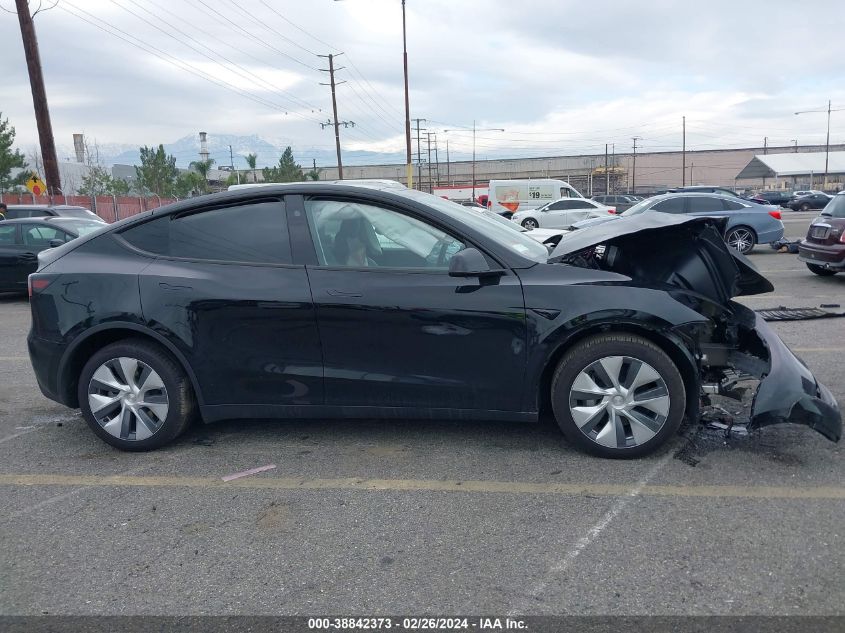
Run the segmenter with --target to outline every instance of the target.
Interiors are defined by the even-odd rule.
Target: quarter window
[[[652,210],[667,213],[684,213],[684,198],[678,197],[665,200],[653,205]]]
[[[733,211],[745,209],[744,205],[738,202],[731,200],[721,199],[722,204],[725,210]]]
[[[305,202],[306,213],[317,251],[319,265],[358,268],[369,268],[448,269],[449,262],[454,254],[465,248],[464,243],[430,224],[393,210],[356,202],[312,199]]]

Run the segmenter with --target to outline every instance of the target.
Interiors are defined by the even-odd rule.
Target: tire
[[[815,274],[824,277],[833,276],[838,272],[818,265],[807,263],[806,265],[809,270]]]
[[[753,249],[757,242],[757,236],[752,228],[745,226],[738,226],[729,230],[725,235],[725,242],[732,248],[743,254],[750,253]]]
[[[686,392],[680,372],[670,358],[655,344],[639,336],[620,333],[610,333],[592,337],[577,344],[562,357],[552,380],[551,393],[552,408],[559,426],[568,440],[581,450],[604,458],[634,458],[646,455],[658,449],[676,433],[682,422],[686,406]],[[635,404],[631,397],[642,396],[652,392],[648,407]]]
[[[811,210],[811,208],[809,204],[807,203],[803,203],[800,207],[800,211],[804,211],[805,212]]]
[[[522,221],[521,225],[525,228],[529,230],[535,229],[539,227],[539,224],[536,219],[529,217]]]
[[[94,354],[83,367],[79,377],[78,396],[81,410],[86,421],[95,434],[109,444],[126,451],[146,451],[161,447],[172,441],[186,430],[193,418],[196,407],[192,386],[182,367],[166,352],[157,345],[141,339],[130,339],[108,345]]]

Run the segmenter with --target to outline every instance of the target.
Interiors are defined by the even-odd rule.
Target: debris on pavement
[[[233,480],[271,470],[276,468],[276,464],[270,464],[268,465],[262,466],[239,472],[229,475],[222,477],[222,479],[225,483]]]
[[[823,304],[818,308],[805,307],[795,308],[791,308],[784,306],[773,308],[758,309],[757,312],[765,321],[782,321],[805,320],[826,318],[845,317],[845,311],[835,311],[835,308],[839,308],[840,304]]]

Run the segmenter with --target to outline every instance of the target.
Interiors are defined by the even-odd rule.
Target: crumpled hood
[[[625,217],[566,233],[548,258],[550,263],[566,263],[578,265],[584,254],[589,254],[592,262],[596,262],[596,247],[603,245],[600,262],[595,265],[600,268],[629,275],[637,279],[672,285],[687,289],[700,291],[723,303],[736,296],[760,294],[773,291],[774,287],[745,256],[729,248],[722,238],[728,219],[683,216],[654,212]],[[711,292],[706,292],[707,286],[714,288]]]

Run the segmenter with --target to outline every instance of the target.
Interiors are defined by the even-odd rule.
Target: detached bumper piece
[[[805,424],[830,440],[838,443],[842,434],[842,421],[840,409],[834,397],[826,387],[818,382],[803,362],[795,356],[761,317],[756,315],[755,331],[769,352],[769,372],[761,381],[753,402],[749,429],[782,423]]]

